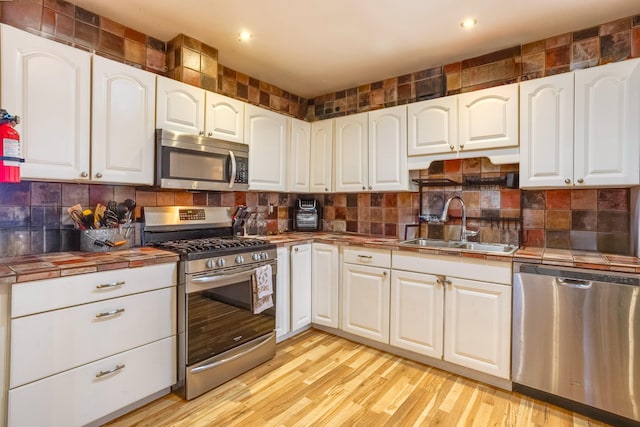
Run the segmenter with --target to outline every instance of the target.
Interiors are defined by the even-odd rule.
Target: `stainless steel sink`
[[[446,248],[459,249],[476,252],[489,253],[497,253],[510,255],[516,251],[519,247],[510,245],[494,243],[462,242],[463,241],[448,241],[432,239],[428,239],[420,238],[401,242],[400,244],[406,246],[426,248]]]

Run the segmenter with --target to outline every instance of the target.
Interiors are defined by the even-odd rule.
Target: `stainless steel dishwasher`
[[[594,270],[516,263],[514,267],[513,305],[512,377],[514,390],[619,425],[637,425],[640,420],[640,275]]]

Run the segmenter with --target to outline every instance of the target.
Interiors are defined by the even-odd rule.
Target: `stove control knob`
[[[260,254],[260,259],[263,260],[267,260],[268,258],[268,254],[265,252],[264,252]]]
[[[244,263],[244,259],[241,255],[237,255],[239,256],[236,256],[235,260],[236,264],[240,264]]]
[[[210,269],[215,267],[215,264],[213,259],[210,259],[206,261],[206,267]]]
[[[217,260],[216,265],[219,267],[224,267],[225,265],[225,260],[222,258],[221,258]]]
[[[261,258],[260,255],[261,254],[255,253],[253,254],[252,255],[252,260],[255,261],[260,261]]]

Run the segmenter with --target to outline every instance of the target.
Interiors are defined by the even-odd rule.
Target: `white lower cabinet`
[[[443,354],[443,321],[444,289],[438,277],[434,275],[392,270],[391,292],[390,345],[436,358],[441,358]]]
[[[511,283],[512,271],[511,262],[506,262],[480,259],[394,252],[393,258],[391,310],[391,334],[390,343],[395,346],[505,379],[510,378],[511,326]]]
[[[291,247],[291,330],[295,331],[311,325],[311,243],[296,245]]]
[[[290,289],[290,270],[289,247],[277,247],[277,267],[276,300],[276,336],[277,342],[291,331],[290,314],[291,291]]]
[[[503,285],[456,278],[451,278],[446,290],[445,307],[444,359],[453,363],[503,378],[510,378],[511,317],[511,287]]]
[[[0,426],[4,426],[6,418],[7,398],[8,383],[9,347],[10,302],[9,291],[10,285],[6,284],[0,283]]]
[[[130,404],[162,390],[176,382],[176,337],[172,336],[65,372],[9,390],[9,426],[79,426],[89,423]]]
[[[338,262],[339,258],[338,247],[333,245],[320,243],[312,243],[312,250],[312,323],[335,328],[339,328],[339,266]]]
[[[176,382],[177,351],[176,347],[177,263],[167,263],[136,268],[107,271],[75,276],[13,284],[11,295],[11,323],[8,418],[9,426],[83,425],[108,416],[114,412],[154,394],[166,390]]]
[[[389,343],[390,272],[390,251],[364,248],[348,247],[343,250],[344,262],[342,266],[342,307],[341,330],[379,342]]]

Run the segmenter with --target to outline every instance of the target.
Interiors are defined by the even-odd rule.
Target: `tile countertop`
[[[640,273],[640,259],[636,257],[606,254],[595,252],[527,247],[523,247],[511,255],[495,254],[488,254],[451,248],[415,248],[398,245],[403,240],[357,234],[343,233],[327,233],[319,232],[311,233],[292,232],[271,236],[266,236],[267,240],[280,246],[289,246],[302,243],[317,242],[344,245],[355,245],[374,248],[397,250],[412,251],[421,253],[494,260],[509,262],[513,261],[566,266],[581,268],[636,273]]]
[[[126,268],[132,268],[164,263],[176,262],[180,259],[177,254],[159,249],[148,247],[138,247],[119,251],[90,253],[86,252],[57,252],[0,259],[0,284],[9,284],[103,271]]]
[[[487,254],[451,248],[416,248],[398,245],[403,240],[357,234],[345,233],[303,232],[291,232],[262,238],[281,246],[291,246],[295,244],[317,242],[347,246],[351,245],[382,249],[411,251],[420,253],[501,261],[506,262],[524,262],[633,273],[640,273],[640,259],[632,256],[612,255],[592,252],[526,247],[519,249],[514,255],[494,254]],[[177,262],[180,258],[174,253],[150,247],[140,247],[120,251],[92,253],[82,252],[58,252],[43,254],[0,259],[0,284],[9,284],[109,270],[125,268],[132,268],[161,263]]]

